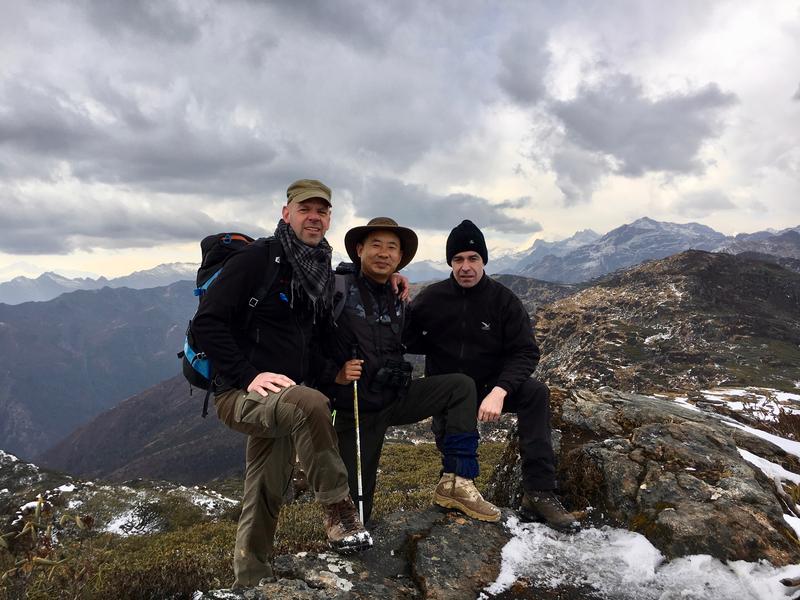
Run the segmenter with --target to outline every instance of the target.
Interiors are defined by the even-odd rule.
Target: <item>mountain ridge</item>
[[[666,389],[696,390],[725,381],[756,383],[793,391],[795,383],[790,373],[794,364],[800,364],[800,276],[773,264],[744,259],[731,255],[691,251],[609,275],[590,286],[553,284],[513,275],[499,275],[496,279],[514,291],[533,317],[543,357],[536,375],[550,384],[591,386],[612,385],[626,391],[656,391]],[[134,396],[98,416],[80,430],[71,433],[41,457],[44,465],[117,479],[154,476],[181,479],[188,473],[222,478],[241,468],[241,454],[235,443],[222,439],[224,427],[211,428],[215,417],[199,423],[200,396],[189,397],[187,384],[179,376]],[[126,461],[115,461],[107,444],[121,445],[136,407],[152,425],[128,446]],[[747,333],[764,326],[763,336],[773,338],[772,344],[785,354],[769,363],[760,362],[762,338],[754,339]],[[729,289],[717,290],[717,271],[743,288],[743,299],[722,302]],[[196,452],[200,466],[184,467],[182,460],[192,456],[192,440],[208,434],[206,445]],[[215,468],[204,462],[208,447],[218,447],[220,458]],[[771,286],[771,292],[759,295],[756,290],[764,281]],[[747,300],[759,299],[758,309],[748,309]],[[710,309],[698,312],[697,304],[710,302]],[[719,342],[726,335],[735,336],[732,342]],[[106,445],[98,446],[94,441],[107,438]],[[153,418],[150,412],[158,410],[159,418]]]

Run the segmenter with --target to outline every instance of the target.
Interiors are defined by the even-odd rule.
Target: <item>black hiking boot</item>
[[[580,524],[571,513],[567,512],[553,492],[538,490],[524,493],[519,511],[520,519],[524,522],[542,522],[554,529],[564,532],[576,532],[580,530]]]
[[[362,524],[357,510],[350,496],[336,503],[322,505],[325,515],[325,527],[330,548],[343,555],[351,554],[371,548],[373,544],[371,536]]]

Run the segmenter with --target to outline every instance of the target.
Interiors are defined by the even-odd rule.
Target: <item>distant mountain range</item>
[[[198,264],[188,263],[166,263],[147,270],[138,271],[125,276],[109,279],[102,277],[96,278],[68,278],[52,272],[47,272],[36,278],[20,276],[0,284],[0,303],[12,305],[30,301],[45,301],[53,299],[63,293],[79,290],[94,290],[106,287],[116,288],[125,287],[136,289],[143,289],[168,285],[181,280],[195,280]]]
[[[204,482],[212,479],[242,475],[245,437],[229,429],[218,421],[212,402],[207,419],[200,416],[205,393],[196,390],[191,395],[187,381],[180,375],[157,384],[117,405],[76,430],[37,458],[41,465],[87,477],[101,477],[115,481],[123,481],[140,477],[186,483]]]
[[[589,286],[552,284],[514,275],[500,275],[495,278],[516,292],[533,317],[543,356],[538,373],[545,381],[569,387],[611,385],[626,391],[697,390],[722,384],[759,385],[795,392],[800,360],[800,275],[772,263],[726,254],[688,251],[610,275]],[[210,416],[204,421],[199,415],[202,396],[190,396],[185,382],[179,376],[158,384],[96,417],[37,458],[41,464],[86,476],[122,479],[153,477],[196,483],[237,473],[241,466],[241,440]]]
[[[81,424],[124,399],[177,373],[180,367],[175,354],[182,344],[186,326],[198,303],[192,293],[194,282],[183,281],[169,286],[145,289],[113,288],[67,293],[47,302],[30,302],[14,306],[0,303],[0,447],[23,457],[30,457],[40,452]]]
[[[691,249],[734,253],[748,252],[800,260],[800,226],[776,232],[765,231],[727,236],[699,223],[676,224],[656,221],[645,217],[601,235],[587,228],[561,241],[550,242],[538,239],[526,250],[510,253],[490,252],[486,271],[491,274],[516,274],[551,282],[568,283],[586,282],[617,270]],[[0,303],[15,304],[30,301],[46,301],[68,291],[123,287],[138,289],[167,285],[182,280],[194,280],[198,265],[191,263],[169,263],[118,278],[69,278],[53,273],[45,273],[34,279],[22,276],[0,284]],[[414,283],[440,280],[449,276],[450,268],[443,260],[416,260],[402,271]],[[350,260],[336,253],[333,263]]]
[[[588,281],[620,269],[629,267],[650,260],[663,258],[688,249],[735,253],[747,251],[797,259],[800,252],[800,227],[779,232],[760,232],[730,237],[698,223],[679,224],[660,222],[647,218],[641,218],[629,224],[624,225],[592,240],[590,232],[583,232],[561,242],[555,242],[553,246],[534,245],[530,251],[515,262],[496,272],[509,272],[547,281],[574,283]],[[581,239],[574,239],[581,234],[588,242],[580,244]]]

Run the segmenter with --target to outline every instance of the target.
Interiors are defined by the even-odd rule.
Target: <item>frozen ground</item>
[[[511,517],[507,523],[514,536],[503,550],[501,571],[496,581],[486,589],[482,597],[487,598],[507,590],[518,581],[527,581],[538,588],[591,590],[597,597],[612,600],[779,600],[800,596],[800,587],[788,588],[780,583],[781,578],[800,578],[800,564],[777,568],[767,562],[751,563],[740,561],[725,563],[706,555],[687,556],[670,562],[642,535],[625,530],[608,527],[586,529],[574,535],[562,534],[540,524],[522,523]],[[800,395],[761,388],[717,388],[703,391],[704,399],[736,411],[744,411],[768,421],[774,420],[780,411],[795,412],[800,411]],[[800,474],[793,473],[774,463],[740,448],[740,455],[772,480],[800,483]],[[746,426],[722,415],[717,415],[721,421],[771,442],[800,458],[800,443]],[[784,519],[800,535],[800,517],[788,513]],[[684,396],[675,396],[672,400],[694,410],[700,410]]]
[[[541,524],[523,523],[512,517],[506,522],[514,536],[503,550],[501,571],[496,581],[485,590],[481,598],[489,598],[508,589],[519,579],[527,580],[538,587],[553,588],[573,587],[591,589],[598,597],[619,600],[786,600],[797,588],[787,588],[780,583],[781,578],[800,576],[800,564],[777,569],[768,563],[751,563],[736,561],[725,564],[707,555],[690,556],[667,562],[659,551],[642,535],[625,530],[607,527],[586,529],[573,535],[559,533]]]

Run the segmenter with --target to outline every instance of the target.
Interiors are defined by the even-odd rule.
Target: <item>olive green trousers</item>
[[[326,396],[316,390],[298,384],[266,396],[236,389],[221,393],[214,398],[218,417],[229,428],[248,435],[244,489],[241,515],[238,524],[233,562],[236,586],[253,587],[263,578],[273,576],[269,561],[272,552],[275,532],[282,500],[290,482],[296,456],[307,475],[308,484],[318,502],[325,504],[337,502],[349,496],[348,473],[339,455],[336,434],[331,424],[329,402]]]

